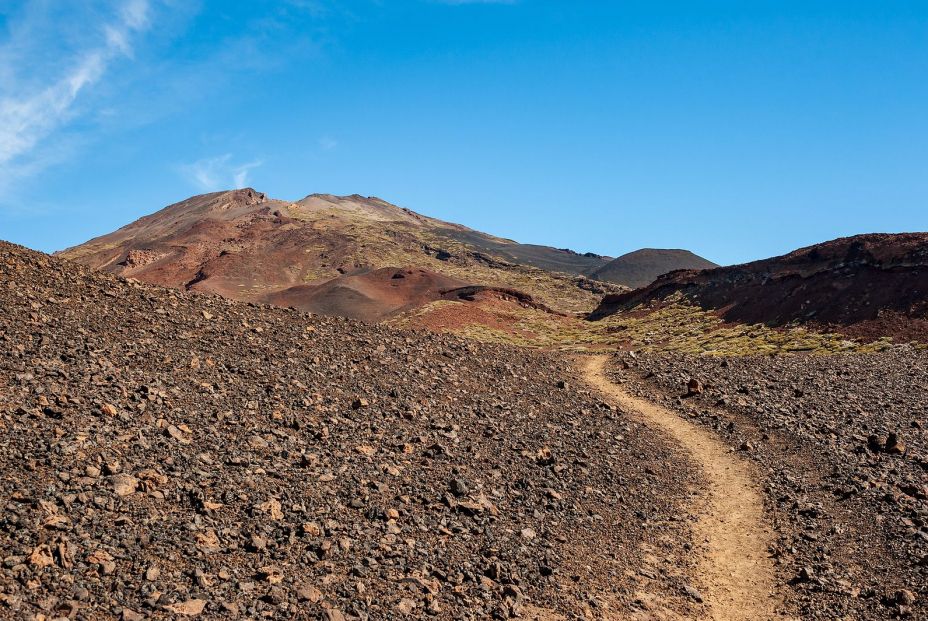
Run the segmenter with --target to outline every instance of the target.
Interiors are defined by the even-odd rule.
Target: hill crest
[[[330,300],[320,306],[321,291],[336,296],[370,286],[361,276],[385,270],[417,269],[430,273],[430,279],[451,278],[460,285],[476,285],[521,291],[560,312],[590,312],[604,293],[622,291],[620,286],[594,281],[584,274],[605,263],[607,258],[505,240],[456,224],[425,216],[374,197],[311,194],[295,202],[273,199],[251,188],[196,196],[177,202],[108,234],[58,253],[63,257],[119,275],[154,284],[219,294],[234,299],[256,302],[286,301],[300,308],[330,308],[348,312],[354,307],[345,300]],[[379,316],[405,304],[389,304],[379,313],[370,308],[350,315],[359,318]]]
[[[644,248],[624,254],[590,274],[592,278],[622,283],[634,289],[648,285],[660,276],[669,272],[681,269],[706,269],[718,267],[718,265],[687,250],[681,249],[666,249]]]
[[[739,265],[702,270],[684,270],[665,274],[648,286],[631,292],[606,296],[591,318],[600,318],[625,310],[680,299],[714,312],[727,321],[776,327],[795,324],[832,329],[851,336],[871,339],[885,336],[928,342],[928,233],[901,233],[897,234],[866,234],[842,238],[798,249],[784,255]]]

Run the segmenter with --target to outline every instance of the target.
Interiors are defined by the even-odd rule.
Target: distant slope
[[[267,296],[266,301],[277,306],[292,307],[319,314],[343,316],[370,322],[378,321],[397,313],[415,308],[440,299],[447,292],[464,287],[465,282],[421,269],[382,268],[354,275],[339,277],[318,285],[298,285]]]
[[[317,308],[361,318],[387,315],[407,305],[394,294],[408,293],[411,302],[420,295],[413,288],[399,286],[379,287],[373,298],[361,292],[371,288],[378,269],[414,268],[461,283],[518,290],[561,312],[590,312],[605,293],[622,291],[620,287],[594,281],[580,274],[606,262],[607,258],[538,246],[520,244],[422,215],[375,198],[314,194],[294,203],[271,199],[251,188],[196,196],[169,206],[120,229],[60,253],[64,257],[109,272],[155,284],[215,293],[238,300],[279,303],[308,309]],[[362,309],[356,309],[348,300],[357,294]],[[384,306],[375,310],[372,300],[380,300]]]
[[[625,285],[634,289],[648,285],[659,276],[675,270],[684,269],[706,269],[719,266],[687,250],[677,249],[655,249],[647,248],[630,252],[615,259],[590,273],[591,278]]]
[[[871,234],[839,239],[800,249],[783,256],[735,266],[699,271],[680,271],[667,274],[645,288],[622,294],[606,296],[591,318],[596,319],[626,310],[678,298],[717,313],[726,321],[774,326],[796,323],[836,330],[848,335],[869,338],[891,336],[898,339],[928,342],[928,233]]]
[[[531,244],[522,244],[471,230],[449,229],[439,232],[453,239],[477,248],[486,253],[501,257],[513,263],[532,266],[551,271],[577,275],[587,275],[607,265],[612,258],[591,253],[582,254],[568,249],[556,249],[551,247]]]

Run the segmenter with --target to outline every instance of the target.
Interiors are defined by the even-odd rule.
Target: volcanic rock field
[[[433,618],[571,618],[661,608],[687,615],[701,605],[686,594],[685,559],[674,560],[672,573],[662,569],[688,537],[685,502],[694,479],[687,462],[654,433],[577,385],[567,361],[553,356],[426,333],[396,332],[355,322],[141,285],[3,243],[0,247],[0,492],[4,500],[0,529],[0,617],[29,619],[260,618],[352,619]]]
[[[596,355],[516,347],[419,329],[403,330],[190,290],[159,287],[0,242],[0,496],[0,619],[324,619],[328,621],[390,619],[843,619],[924,618],[928,608],[928,357],[924,345],[880,340],[863,353],[726,356],[591,348]],[[510,290],[508,304],[531,307],[531,298]],[[465,286],[451,291],[479,293],[500,290]],[[387,270],[388,282],[414,272]]]
[[[779,564],[798,618],[835,619],[924,618],[928,610],[928,357],[924,350],[901,345],[885,352],[862,355],[737,357],[723,358],[659,354],[619,355],[613,362],[613,378],[638,394],[676,410],[682,417],[707,427],[730,443],[731,450],[759,464],[765,477],[766,506],[780,538],[771,552]]]

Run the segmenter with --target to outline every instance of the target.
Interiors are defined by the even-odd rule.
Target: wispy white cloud
[[[321,149],[327,151],[335,149],[339,144],[337,140],[329,136],[324,136],[318,139],[318,144]]]
[[[112,62],[121,57],[131,57],[133,52],[133,38],[148,29],[150,24],[150,0],[124,0],[99,31],[99,36],[76,49],[70,50],[67,56],[54,59],[54,66],[64,68],[64,73],[46,80],[37,80],[35,75],[23,76],[11,71],[0,72],[0,187],[7,185],[14,178],[35,173],[50,161],[47,154],[61,151],[53,147],[43,155],[35,153],[39,146],[75,117],[74,106],[81,93],[101,80]],[[30,38],[30,23],[12,24],[13,32],[11,38],[0,46],[0,59],[12,59],[23,54],[22,41]]]
[[[190,164],[184,164],[179,167],[180,172],[196,187],[200,190],[206,192],[229,188],[231,184],[233,188],[242,188],[247,186],[249,182],[250,171],[262,165],[264,161],[258,160],[238,164],[233,162],[233,156],[230,152],[216,157],[204,158]]]

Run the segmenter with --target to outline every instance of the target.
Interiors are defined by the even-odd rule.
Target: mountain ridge
[[[621,294],[607,295],[590,318],[599,319],[621,311],[661,304],[669,300],[680,300],[716,313],[726,321],[777,327],[800,324],[821,329],[833,329],[849,336],[871,339],[887,336],[928,342],[928,232],[895,234],[875,233],[839,238],[798,249],[783,255],[738,265],[701,270],[683,270],[665,274],[646,287]]]
[[[282,292],[300,290],[319,292],[318,285],[329,283],[328,291],[345,290],[333,284],[339,278],[354,278],[383,269],[421,269],[432,273],[431,279],[452,278],[462,285],[477,285],[522,291],[559,312],[589,312],[604,293],[621,291],[621,286],[592,280],[583,273],[606,262],[607,258],[507,240],[457,224],[426,216],[375,197],[312,194],[293,202],[274,199],[251,188],[195,196],[173,204],[113,231],[56,254],[112,273],[156,284],[215,293],[236,299],[260,302],[273,301]],[[298,307],[311,308],[318,302],[310,300]],[[347,308],[336,301],[334,307]]]

